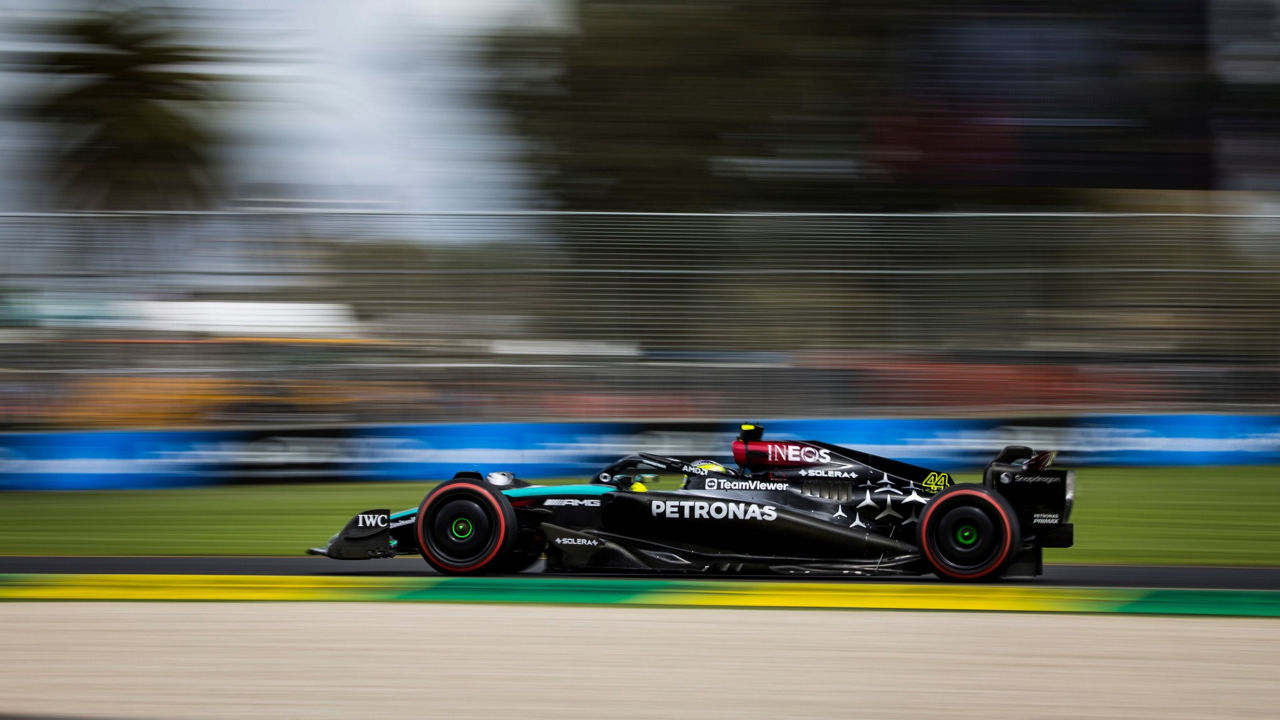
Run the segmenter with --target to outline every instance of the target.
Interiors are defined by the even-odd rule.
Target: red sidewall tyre
[[[1007,568],[1021,548],[1020,526],[1013,507],[999,494],[981,485],[954,485],[938,493],[925,508],[920,520],[917,539],[925,560],[940,578],[957,581],[978,581],[995,579]]]
[[[515,542],[517,529],[515,512],[510,502],[502,493],[486,484],[472,480],[452,480],[440,484],[427,495],[419,506],[415,524],[415,533],[423,559],[440,573],[448,575],[477,575],[492,572],[501,572]]]

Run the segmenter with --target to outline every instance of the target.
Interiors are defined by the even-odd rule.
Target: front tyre
[[[516,517],[511,503],[502,493],[487,485],[471,480],[452,480],[440,484],[425,497],[418,509],[415,530],[423,558],[437,571],[446,575],[475,575],[503,571],[516,539]]]
[[[923,555],[937,576],[943,579],[959,581],[981,581],[997,578],[1007,567],[1021,547],[1020,527],[1013,509],[1005,499],[997,493],[981,485],[954,485],[938,493],[926,507],[919,523],[918,538]]]

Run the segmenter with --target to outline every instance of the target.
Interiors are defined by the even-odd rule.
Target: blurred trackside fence
[[[668,214],[540,212],[418,214],[290,211],[276,212],[0,214],[0,423],[12,428],[604,419],[1021,415],[1102,412],[1275,412],[1280,398],[1280,217],[1197,214]]]

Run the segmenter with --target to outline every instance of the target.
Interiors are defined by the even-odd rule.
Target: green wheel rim
[[[452,536],[460,540],[464,540],[470,537],[474,531],[474,527],[471,521],[466,518],[457,518],[450,524],[450,532]]]
[[[956,530],[956,538],[957,542],[964,546],[971,546],[977,542],[979,534],[977,530],[973,525],[965,524]]]

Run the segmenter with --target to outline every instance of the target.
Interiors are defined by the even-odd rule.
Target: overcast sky
[[[230,158],[243,195],[353,202],[394,210],[483,210],[528,207],[538,203],[514,157],[517,142],[503,131],[502,117],[484,107],[474,93],[481,86],[483,69],[470,60],[472,39],[513,23],[558,24],[556,0],[177,0],[171,4],[208,11],[201,31],[217,44],[260,51],[268,60],[234,69],[249,80],[241,83],[224,119],[235,141]],[[0,206],[21,211],[30,200],[22,190],[28,162],[13,162],[36,146],[29,129],[8,118],[0,131]],[[48,0],[0,0],[0,22],[49,12],[62,3]],[[0,72],[0,95],[15,96],[31,89],[30,78]],[[22,40],[8,35],[8,46]]]

